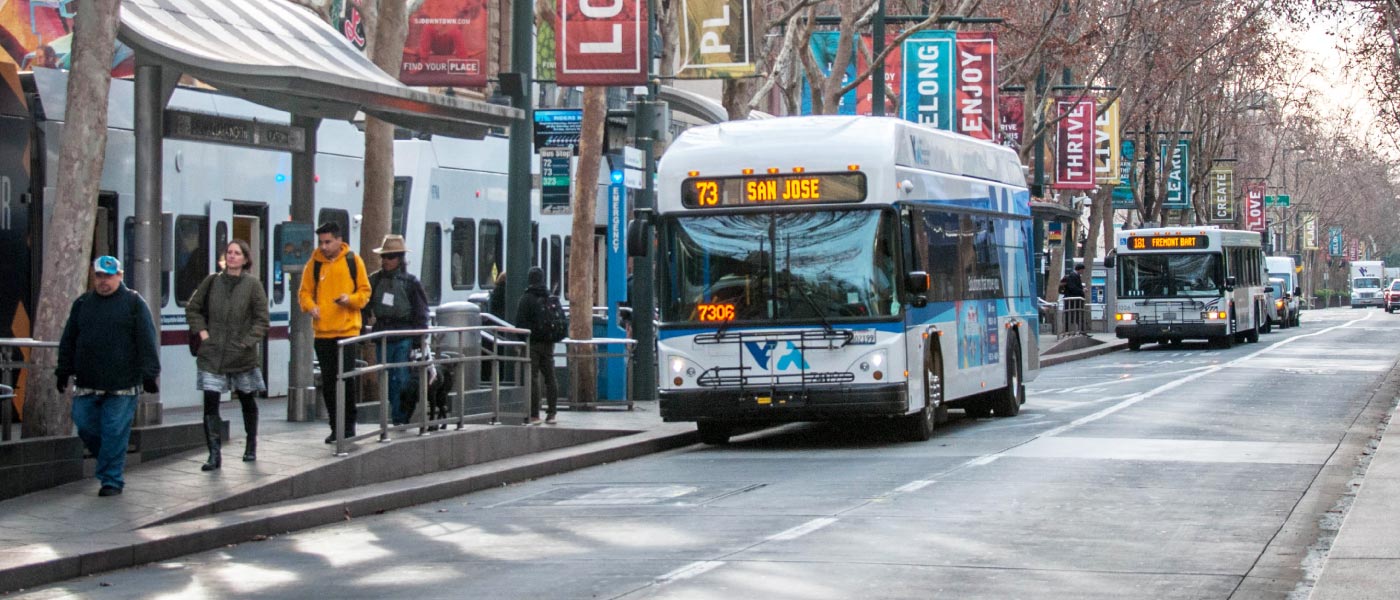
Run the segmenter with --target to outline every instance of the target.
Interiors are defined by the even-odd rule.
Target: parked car
[[[1265,333],[1274,327],[1287,328],[1294,324],[1298,309],[1298,302],[1286,288],[1286,281],[1281,278],[1268,278],[1268,305],[1265,311],[1267,322],[1264,328]]]
[[[1384,291],[1384,306],[1387,313],[1392,313],[1398,308],[1400,308],[1400,278],[1389,284]]]

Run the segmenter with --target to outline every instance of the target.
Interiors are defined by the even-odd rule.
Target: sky
[[[1391,136],[1384,136],[1372,130],[1376,113],[1366,95],[1364,84],[1355,81],[1344,72],[1345,50],[1339,47],[1341,41],[1328,30],[1337,27],[1336,23],[1318,22],[1305,32],[1291,32],[1292,40],[1300,51],[1304,69],[1311,67],[1318,71],[1304,78],[1303,85],[1312,91],[1313,101],[1332,115],[1341,115],[1350,112],[1352,117],[1346,126],[1356,131],[1372,131],[1372,141],[1394,149],[1395,141]]]

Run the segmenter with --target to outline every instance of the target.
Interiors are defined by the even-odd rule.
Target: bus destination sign
[[[1128,246],[1129,250],[1146,251],[1161,251],[1205,249],[1208,245],[1208,238],[1204,235],[1162,235],[1158,236],[1128,236]]]
[[[861,202],[867,193],[865,174],[857,172],[838,173],[763,175],[717,178],[689,178],[682,183],[682,205],[687,208],[709,208],[723,206],[748,206],[766,204]]]

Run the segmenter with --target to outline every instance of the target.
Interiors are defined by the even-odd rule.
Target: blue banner
[[[1340,226],[1333,226],[1328,229],[1329,237],[1328,254],[1334,257],[1341,257],[1345,251],[1344,247],[1343,230]]]
[[[1160,152],[1162,168],[1167,183],[1165,195],[1163,199],[1162,208],[1167,209],[1188,209],[1191,205],[1189,164],[1190,160],[1190,140],[1179,140],[1169,155],[1168,145],[1165,141],[1161,143]]]
[[[1136,181],[1135,162],[1135,141],[1126,139],[1121,141],[1121,159],[1119,165],[1120,173],[1119,177],[1120,183],[1112,189],[1112,209],[1130,209],[1135,208],[1134,190]]]
[[[839,38],[839,32],[831,31],[813,32],[809,43],[812,54],[824,75],[830,76],[832,66],[835,60]],[[857,92],[855,87],[841,97],[836,114],[849,115],[856,115],[857,103]],[[812,89],[809,81],[804,76],[802,80],[801,115],[812,115]],[[843,86],[854,80],[857,74],[857,62],[855,54],[855,44],[852,43],[852,52],[845,75],[842,80]]]
[[[902,51],[904,62],[904,70],[901,82],[901,117],[912,122],[925,123],[944,130],[954,130],[955,102],[956,90],[954,80],[956,57],[956,31],[933,30],[916,33],[903,42]]]

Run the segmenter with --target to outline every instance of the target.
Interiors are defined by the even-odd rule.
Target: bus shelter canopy
[[[524,114],[517,109],[463,98],[430,93],[404,86],[358,51],[347,39],[308,9],[283,0],[122,0],[119,39],[137,52],[138,60],[171,68],[250,101],[303,116],[349,120],[361,112],[410,129],[467,138],[482,138],[490,127],[504,127]]]

